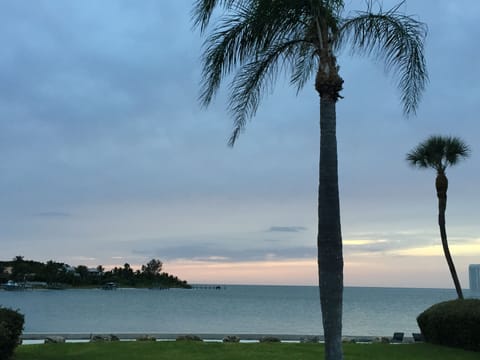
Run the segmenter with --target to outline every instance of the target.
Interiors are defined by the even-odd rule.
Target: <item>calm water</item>
[[[296,286],[227,286],[225,290],[183,290],[177,289],[165,291],[142,289],[119,289],[115,291],[94,290],[34,291],[16,292],[0,291],[0,305],[20,310],[26,317],[25,332],[86,333],[152,332],[163,333],[222,333],[322,334],[321,319],[317,288]],[[416,322],[416,315],[434,303],[456,298],[455,290],[388,288],[359,288],[345,288],[344,303],[344,335],[390,335],[395,331],[402,331],[408,334],[419,331]]]

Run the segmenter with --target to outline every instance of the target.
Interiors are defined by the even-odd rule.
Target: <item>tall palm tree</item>
[[[463,299],[463,295],[461,287],[451,255],[449,250],[446,231],[445,220],[445,214],[447,202],[448,179],[445,174],[447,167],[455,165],[461,160],[468,157],[470,153],[469,147],[460,138],[454,137],[432,136],[415,147],[407,156],[406,160],[413,166],[421,168],[431,168],[436,170],[437,174],[435,183],[438,200],[438,220],[443,250],[456,290],[459,299]]]
[[[291,84],[299,90],[315,75],[315,88],[320,98],[320,152],[318,206],[318,261],[320,298],[326,347],[326,359],[343,359],[341,341],[343,286],[343,262],[338,183],[336,125],[336,104],[339,99],[343,84],[336,56],[340,50],[348,45],[353,53],[369,55],[384,61],[386,68],[398,76],[398,81],[405,114],[414,113],[427,80],[427,76],[423,52],[423,40],[426,34],[426,28],[423,24],[399,11],[400,4],[391,10],[373,13],[371,6],[350,16],[343,16],[344,0],[196,0],[193,9],[193,21],[204,34],[213,18],[215,25],[204,44],[202,89],[200,99],[205,106],[209,105],[226,75],[234,73],[230,86],[229,109],[233,118],[234,128],[228,144],[233,145],[246,125],[246,120],[254,116],[262,96],[272,88],[278,74],[284,72],[289,73]]]

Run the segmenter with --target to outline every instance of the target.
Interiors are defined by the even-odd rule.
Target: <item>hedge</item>
[[[435,304],[426,310],[417,317],[417,321],[426,342],[469,350],[480,351],[480,299],[469,299],[461,300],[459,299]]]
[[[12,309],[6,308],[0,306],[0,359],[5,359],[6,360],[11,358],[17,345],[20,343],[20,337],[22,333],[23,329],[24,321],[24,315]]]

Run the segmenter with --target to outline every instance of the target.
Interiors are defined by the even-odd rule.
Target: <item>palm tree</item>
[[[433,168],[437,173],[435,184],[437,193],[439,210],[438,219],[443,250],[456,290],[459,299],[463,299],[463,295],[461,287],[451,255],[449,250],[446,231],[445,220],[445,215],[447,200],[448,179],[445,172],[448,167],[457,164],[460,160],[469,156],[470,152],[469,148],[460,138],[454,137],[431,136],[412,150],[411,152],[407,154],[406,160],[413,166],[421,168]]]
[[[398,85],[406,115],[414,113],[427,80],[427,76],[423,52],[423,40],[426,34],[425,25],[399,11],[400,4],[391,10],[373,13],[370,5],[366,11],[356,13],[352,16],[343,16],[344,0],[196,0],[193,10],[193,21],[204,34],[213,18],[216,24],[204,43],[202,88],[200,98],[203,105],[209,105],[226,75],[234,73],[230,88],[229,108],[235,124],[228,144],[232,146],[245,128],[247,119],[254,116],[262,96],[272,88],[279,72],[287,72],[290,76],[291,84],[299,90],[315,75],[315,88],[320,97],[320,152],[318,206],[318,260],[320,299],[326,347],[326,359],[343,359],[341,342],[343,286],[343,261],[338,184],[336,126],[336,103],[341,97],[343,81],[340,75],[336,55],[346,45],[353,53],[371,55],[385,62],[386,69],[399,76]],[[220,10],[212,17],[214,10]]]

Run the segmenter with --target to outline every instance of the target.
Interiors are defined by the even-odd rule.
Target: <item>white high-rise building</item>
[[[470,290],[480,292],[480,264],[470,264],[469,267],[469,278]]]

